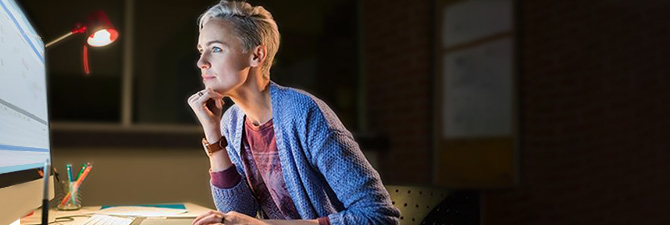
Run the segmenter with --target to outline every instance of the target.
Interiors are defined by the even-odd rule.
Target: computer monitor
[[[40,207],[43,197],[44,182],[41,173],[45,161],[50,158],[49,124],[47,102],[46,75],[45,69],[44,44],[33,28],[21,9],[14,0],[0,0],[0,225],[9,224],[16,221],[23,216]],[[49,200],[54,197],[53,179],[49,179]]]

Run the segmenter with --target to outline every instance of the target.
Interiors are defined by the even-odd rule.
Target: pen
[[[68,186],[71,192],[73,192],[74,191],[73,186],[74,177],[72,173],[72,165],[70,164],[66,164],[66,168],[68,177]],[[76,194],[74,194],[70,196],[71,204],[76,204],[75,198]]]
[[[76,180],[80,179],[78,178],[80,177],[87,166],[86,164],[82,164],[82,166],[78,174],[74,179]]]
[[[70,183],[74,181],[72,173],[72,165],[70,164],[66,164],[66,168],[68,177],[68,180]]]

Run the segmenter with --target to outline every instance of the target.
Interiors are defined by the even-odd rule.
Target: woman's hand
[[[244,214],[233,211],[227,213],[223,213],[216,211],[212,211],[202,214],[195,219],[192,224],[195,225],[221,224],[226,225],[267,225],[267,223],[255,218],[248,216]]]
[[[196,93],[189,97],[188,102],[189,105],[196,115],[204,130],[207,140],[211,142],[217,141],[220,137],[220,122],[223,111],[222,109],[224,104],[222,95],[209,88],[207,88]]]
[[[224,220],[223,217],[224,219],[223,213],[216,211],[210,211],[205,213],[204,213],[195,218],[192,223],[194,225],[198,225],[217,224],[223,224]]]

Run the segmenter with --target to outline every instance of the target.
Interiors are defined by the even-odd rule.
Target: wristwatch
[[[204,148],[207,152],[209,156],[212,156],[212,154],[218,151],[225,149],[225,148],[227,145],[227,141],[225,137],[223,135],[217,142],[210,144],[209,143],[205,138],[202,139],[202,143]]]

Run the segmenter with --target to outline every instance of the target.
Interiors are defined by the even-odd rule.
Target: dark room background
[[[670,178],[666,175],[670,169],[670,68],[667,55],[670,51],[670,2],[661,0],[609,0],[585,1],[515,0],[514,4],[516,93],[515,139],[517,179],[512,186],[496,188],[467,187],[480,195],[482,224],[669,224]],[[442,162],[436,161],[435,110],[439,106],[435,99],[436,47],[438,5],[465,2],[456,0],[385,1],[378,0],[275,1],[248,1],[268,8],[280,25],[281,45],[270,77],[280,84],[305,89],[328,103],[357,138],[363,150],[371,154],[385,184],[434,186],[441,175],[434,169]],[[100,49],[90,49],[91,76],[84,76],[82,66],[83,36],[73,37],[47,50],[51,120],[58,125],[53,132],[54,152],[101,142],[109,148],[130,149],[149,148],[147,156],[164,151],[165,145],[199,148],[200,131],[184,100],[200,88],[199,72],[196,67],[197,18],[214,0],[177,1],[111,1],[51,1],[19,0],[45,42],[64,34],[91,10],[104,9],[121,34],[118,42]],[[131,85],[124,84],[123,76],[132,73]],[[126,36],[126,24],[132,24],[131,36]],[[164,130],[185,130],[189,132],[165,132]],[[68,155],[79,154],[81,150],[72,150]],[[132,15],[127,15],[130,2]]]
[[[100,48],[91,48],[89,52],[91,76],[83,76],[82,51],[85,35],[73,37],[48,49],[51,99],[55,104],[51,104],[53,121],[118,123],[122,121],[121,104],[124,87],[122,83],[124,58],[132,57],[132,124],[196,124],[195,119],[185,103],[186,98],[202,88],[199,71],[195,65],[198,58],[196,46],[198,34],[197,17],[215,1],[197,1],[186,3],[182,1],[135,1],[129,9],[126,1],[26,1],[22,2],[36,28],[46,42],[64,34],[94,10],[104,9],[121,34],[119,40],[111,45]],[[348,0],[322,1],[260,1],[256,3],[262,5],[272,12],[280,27],[282,38],[281,46],[272,73],[273,80],[307,90],[330,103],[348,127],[357,128],[357,103],[359,64],[358,3]],[[124,52],[125,44],[132,39],[130,53]],[[126,20],[132,20],[129,35]],[[129,16],[129,10],[135,12]]]

